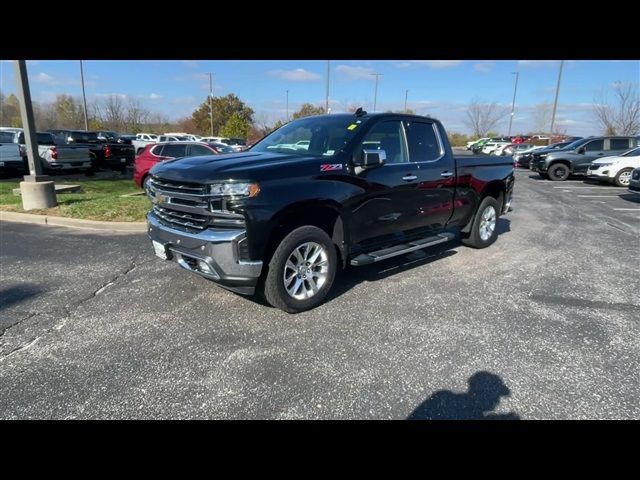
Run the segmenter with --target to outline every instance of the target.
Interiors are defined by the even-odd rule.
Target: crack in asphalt
[[[43,337],[55,329],[57,331],[61,330],[66,324],[76,310],[86,302],[94,298],[110,286],[116,283],[140,266],[155,260],[154,257],[141,262],[137,262],[138,257],[134,257],[128,264],[125,269],[84,297],[71,303],[69,306],[60,307],[48,313],[62,313],[64,314],[60,321],[29,341],[15,348],[6,354],[0,356],[0,363],[15,354],[32,346]],[[42,312],[35,312],[20,320],[16,323],[4,329],[0,335],[1,337],[10,329],[30,318],[45,314]]]
[[[32,313],[28,313],[25,317],[18,320],[17,322],[13,324],[8,326],[0,331],[0,337],[1,337],[10,329],[33,317],[40,314],[38,312],[34,312]]]

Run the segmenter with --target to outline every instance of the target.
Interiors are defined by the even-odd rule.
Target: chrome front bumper
[[[263,261],[243,261],[239,259],[238,243],[246,237],[246,231],[242,229],[207,229],[197,233],[190,233],[168,227],[162,224],[154,213],[150,212],[147,216],[148,226],[148,235],[151,240],[163,244],[168,260],[177,262],[181,267],[198,274],[215,282],[224,287],[242,294],[253,294],[259,277],[262,271]]]

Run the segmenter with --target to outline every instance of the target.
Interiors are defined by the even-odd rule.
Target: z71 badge
[[[342,164],[323,164],[320,166],[320,170],[323,171],[327,171],[342,170],[343,167]]]

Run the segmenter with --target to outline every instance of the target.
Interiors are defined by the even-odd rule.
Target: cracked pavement
[[[327,303],[311,311],[293,316],[216,287],[212,283],[154,257],[146,235],[97,233],[47,226],[0,222],[0,418],[420,418],[426,418],[448,401],[450,417],[472,418],[484,397],[483,411],[497,418],[640,418],[640,307],[638,275],[640,244],[640,217],[631,211],[617,212],[530,177],[528,171],[518,171],[513,212],[499,222],[500,238],[487,250],[472,250],[454,242],[341,274]]]

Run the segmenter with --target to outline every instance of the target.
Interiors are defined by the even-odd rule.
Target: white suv
[[[636,147],[618,156],[611,156],[600,159],[594,160],[589,167],[587,174],[589,178],[612,183],[620,187],[627,187],[631,178],[631,174],[634,169],[640,166],[640,147]]]

